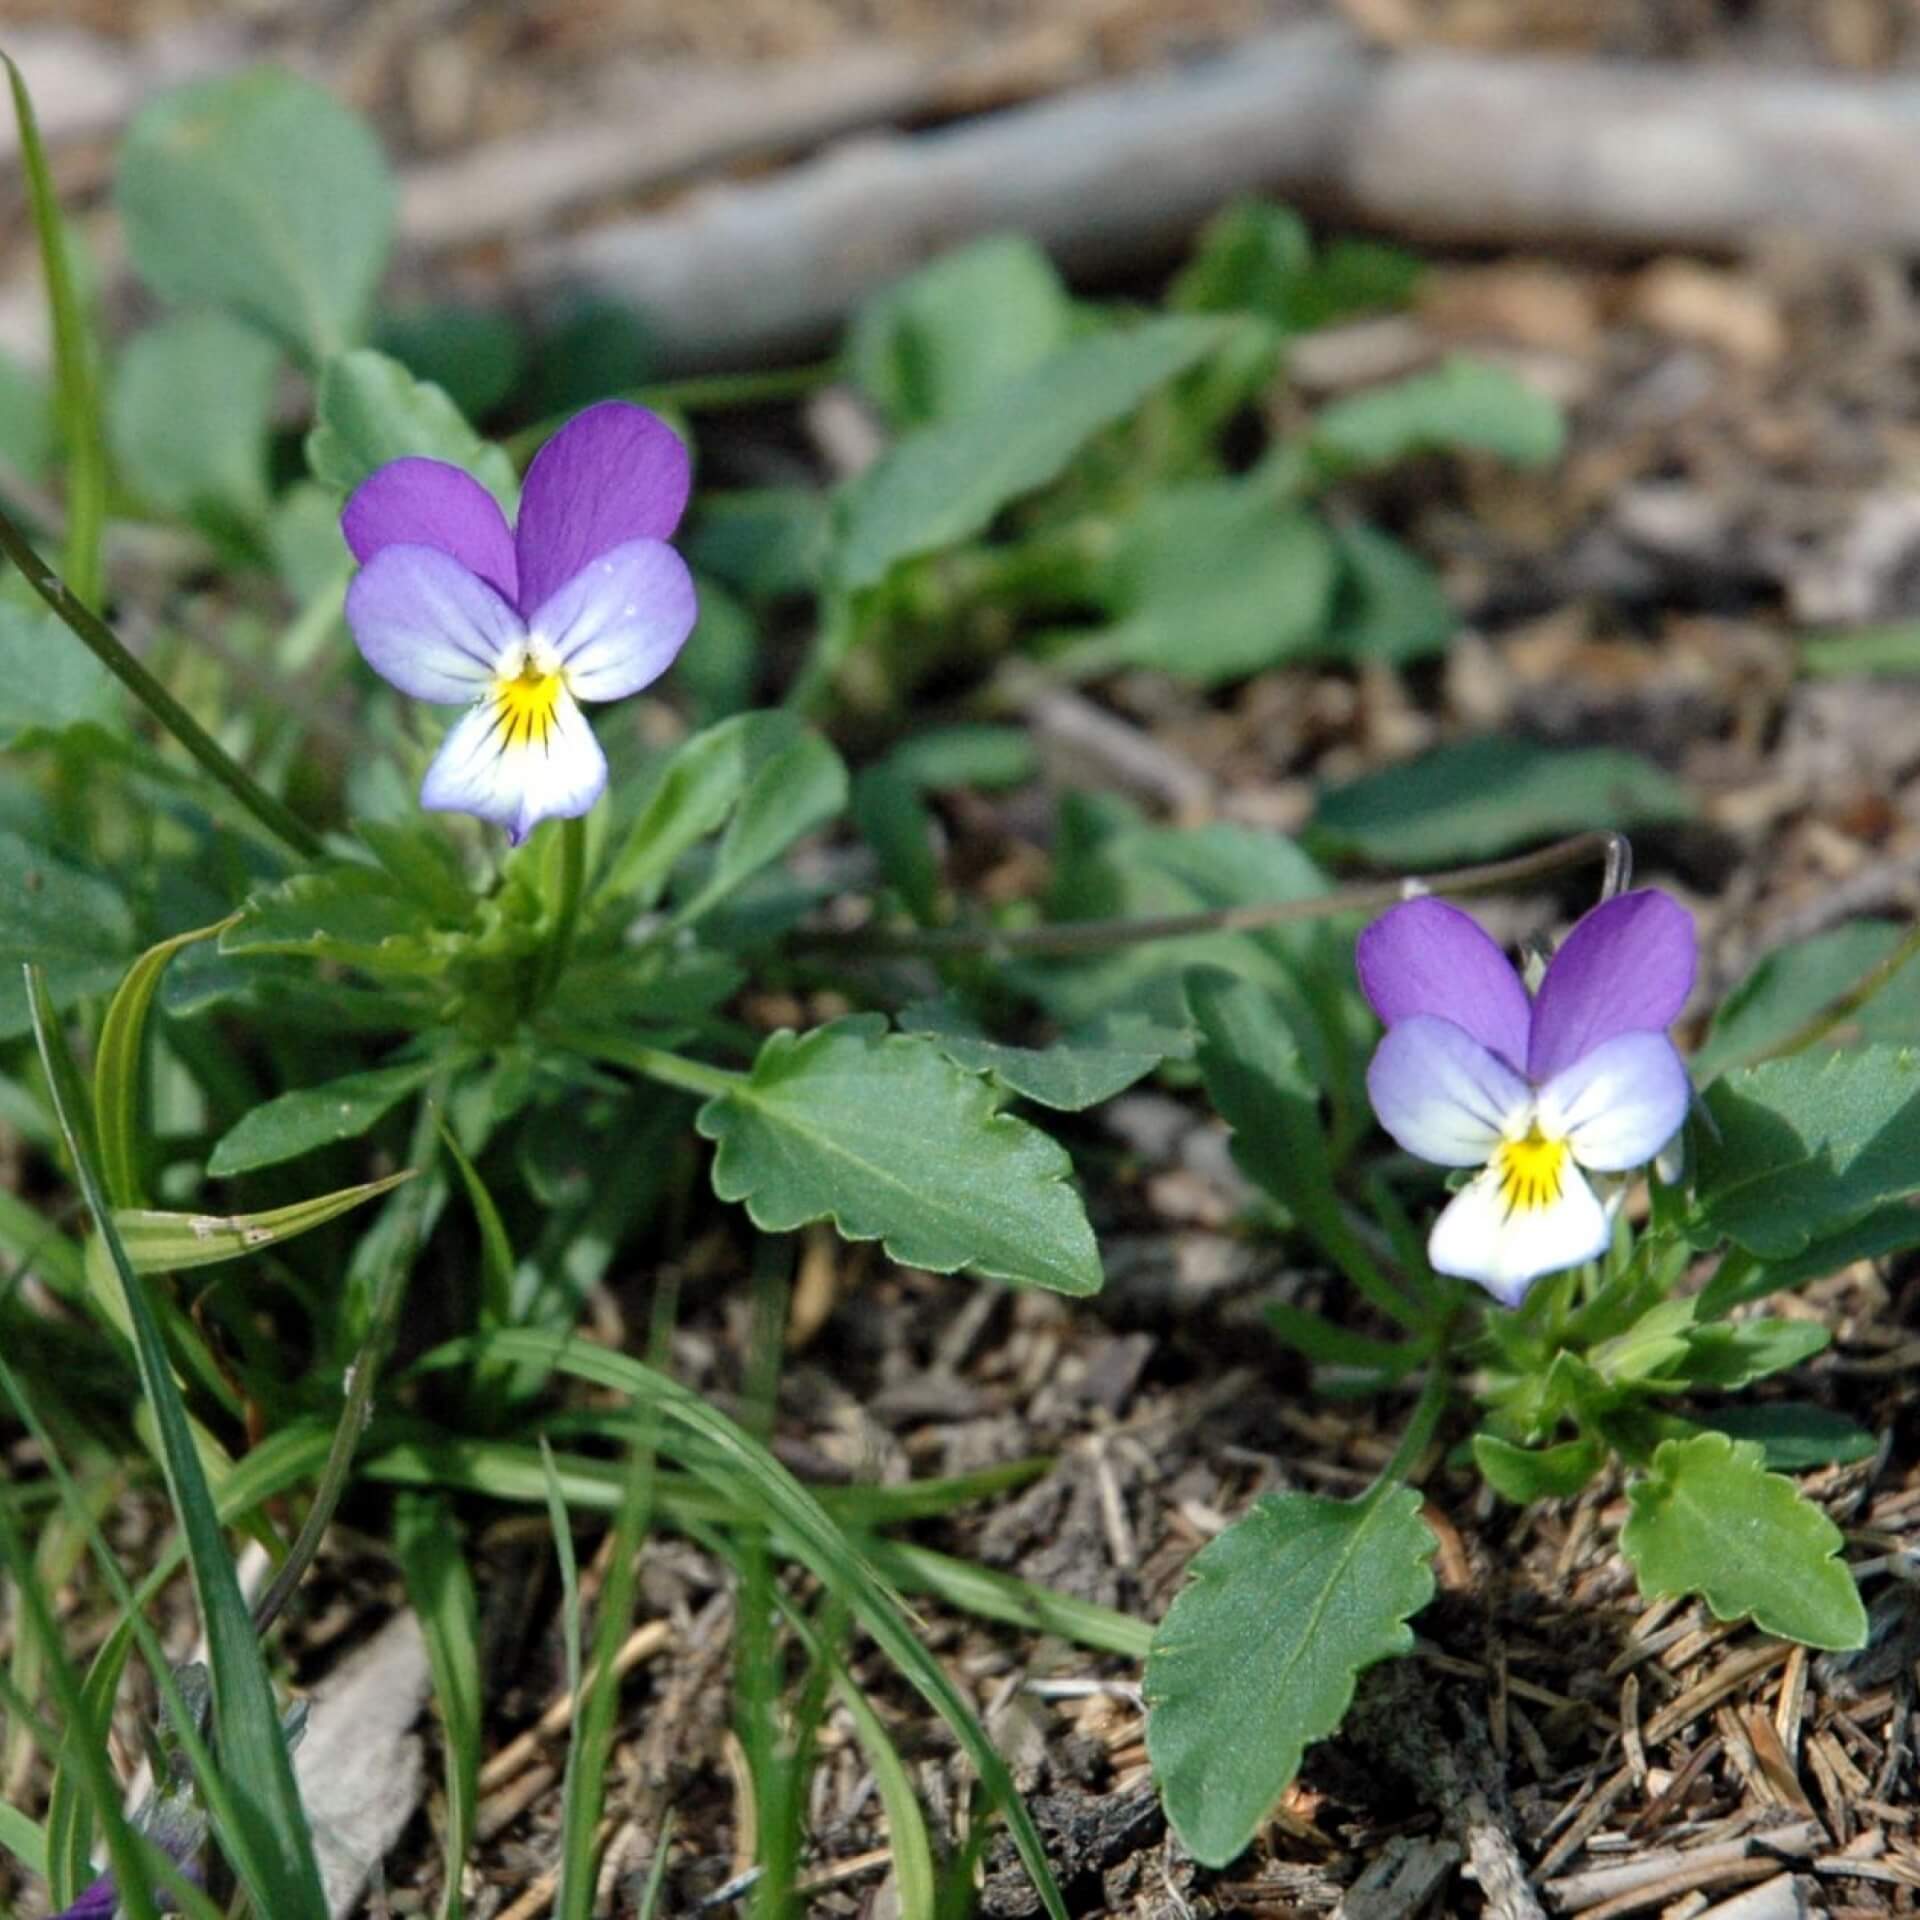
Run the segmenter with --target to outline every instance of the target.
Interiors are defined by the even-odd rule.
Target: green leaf
[[[779,710],[736,715],[688,738],[664,762],[619,850],[608,859],[597,892],[639,910],[658,901],[678,861],[703,839],[718,831],[761,777],[806,734],[803,724],[789,712]]]
[[[306,441],[306,460],[315,479],[344,495],[377,468],[394,459],[415,455],[436,458],[464,469],[484,485],[509,510],[518,498],[518,482],[511,460],[502,449],[480,438],[442,388],[414,377],[397,360],[364,347],[329,359],[321,376],[316,401],[316,423]]]
[[[226,1177],[285,1161],[316,1149],[362,1135],[403,1100],[426,1084],[437,1069],[437,1062],[424,1060],[348,1075],[321,1085],[284,1093],[245,1114],[214,1146],[206,1167],[210,1176]]]
[[[1699,1128],[1698,1221],[1703,1234],[1728,1236],[1762,1259],[1782,1260],[1803,1253],[1812,1241],[1835,1234],[1882,1205],[1920,1192],[1920,1059],[1906,1049],[1875,1045],[1849,1054],[1794,1056],[1726,1074],[1704,1097],[1713,1128]]]
[[[1920,671],[1920,622],[1906,621],[1830,634],[1807,635],[1799,642],[1802,670],[1819,676],[1847,676],[1877,674],[1906,675]]]
[[[1190,1057],[1193,1042],[1187,1032],[1161,1026],[1143,1014],[1114,1013],[1043,1048],[1011,1045],[990,1040],[952,1001],[927,1001],[910,1006],[897,1017],[901,1030],[930,1038],[947,1058],[971,1073],[988,1074],[1009,1091],[1056,1111],[1079,1112],[1104,1102],[1144,1077],[1169,1057]]]
[[[147,949],[128,971],[107,1010],[96,1053],[94,1087],[103,1181],[111,1201],[118,1207],[138,1206],[143,1196],[140,1169],[138,1110],[143,1081],[145,1024],[152,1001],[170,959],[183,949],[221,934],[231,920],[182,934]]]
[[[1022,234],[992,236],[944,255],[866,301],[855,318],[846,350],[848,375],[896,427],[911,427],[964,414],[1068,342],[1074,321],[1071,298],[1046,253]]]
[[[695,579],[698,612],[695,627],[675,662],[675,682],[702,724],[709,724],[739,714],[750,706],[762,662],[762,635],[759,620],[733,593],[711,576],[701,575]]]
[[[1277,507],[1267,489],[1246,480],[1199,481],[1151,496],[1121,530],[1111,564],[1095,590],[1116,624],[1088,644],[1101,660],[1153,668],[1201,686],[1240,678],[1311,650],[1321,638],[1332,603],[1336,567],[1334,545],[1317,517],[1306,509]]]
[[[1040,758],[1030,733],[1023,728],[975,723],[938,727],[909,737],[894,748],[887,763],[922,791],[971,788],[997,790],[1022,786],[1040,774]]]
[[[775,1033],[763,1046],[749,1078],[700,1108],[698,1131],[718,1144],[712,1183],[722,1199],[742,1202],[763,1231],[781,1232],[827,1218],[849,1239],[880,1239],[893,1260],[939,1273],[967,1268],[987,1276],[1075,1295],[1094,1294],[1102,1283],[1097,1249],[1063,1149],[1045,1134],[998,1109],[991,1089],[920,1038],[886,1034],[883,1018],[863,1015],[837,1021],[805,1035]]]
[[[303,953],[384,974],[438,974],[445,965],[445,954],[432,940],[430,908],[376,868],[343,862],[324,866],[262,889],[247,900],[242,919],[221,937],[221,954]]]
[[[1152,392],[1223,344],[1229,329],[1220,321],[1179,315],[1066,345],[965,415],[911,434],[842,491],[829,571],[842,589],[857,590],[878,584],[900,561],[961,542],[982,531],[1002,507],[1052,481],[1090,438],[1135,410]]]
[[[1553,400],[1497,365],[1457,356],[1438,367],[1334,401],[1317,416],[1308,445],[1310,457],[1324,470],[1336,475],[1388,467],[1428,451],[1478,451],[1527,467],[1547,465],[1559,457],[1565,442],[1565,420]]]
[[[1831,1332],[1823,1323],[1808,1320],[1756,1319],[1736,1323],[1718,1322],[1693,1328],[1688,1336],[1686,1357],[1679,1370],[1691,1387],[1732,1392],[1755,1381],[1799,1365],[1831,1344]]]
[[[107,430],[123,478],[149,505],[200,524],[220,538],[263,519],[269,507],[267,451],[275,382],[282,355],[274,344],[256,330],[219,312],[178,315],[133,337],[120,360],[109,396]]]
[[[117,1207],[114,1218],[128,1258],[137,1272],[144,1274],[180,1271],[241,1258],[313,1230],[414,1177],[409,1170],[261,1212],[224,1216]]]
[[[761,765],[747,782],[715,854],[712,869],[691,897],[675,910],[670,925],[677,931],[695,923],[786,852],[796,841],[837,817],[848,806],[849,782],[845,763],[821,735],[805,730]]]
[[[1444,652],[1459,621],[1430,566],[1408,547],[1362,522],[1334,529],[1340,568],[1326,630],[1318,650],[1334,658],[1373,659],[1402,663]]]
[[[1435,866],[1490,857],[1526,843],[1587,829],[1637,827],[1686,820],[1695,810],[1685,789],[1641,756],[1614,748],[1558,749],[1504,736],[1487,736],[1440,748],[1409,762],[1323,792],[1306,843],[1321,858],[1357,859],[1388,867]]]
[[[1253,312],[1288,333],[1311,330],[1366,311],[1405,304],[1423,269],[1416,256],[1376,243],[1338,238],[1316,257],[1305,223],[1288,208],[1249,196],[1230,203],[1204,228],[1193,259],[1172,284],[1167,301],[1175,310],[1206,313]]]
[[[54,462],[59,438],[53,392],[48,380],[10,353],[0,348],[0,456],[26,481],[37,486],[45,480]]]
[[[916,924],[933,925],[940,916],[941,870],[931,815],[914,784],[886,762],[864,769],[852,785],[852,811],[859,830],[876,857],[883,882],[897,894]]]
[[[1245,1848],[1297,1772],[1306,1746],[1336,1730],[1353,1697],[1356,1676],[1368,1666],[1411,1651],[1414,1639],[1406,1621],[1432,1598],[1434,1537],[1419,1516],[1423,1497],[1412,1488],[1395,1487],[1351,1504],[1305,1494],[1268,1495],[1195,1557],[1188,1580],[1154,1637],[1145,1675],[1148,1750],[1171,1823],[1197,1860],[1223,1868]]]
[[[1729,1068],[1754,1064],[1787,1041],[1839,999],[1899,944],[1903,930],[1888,921],[1856,920],[1764,955],[1727,994],[1715,1011],[1707,1037],[1692,1060],[1695,1083],[1704,1086]]]
[[[114,675],[35,597],[29,605],[12,575],[0,585],[0,745],[14,744],[22,734],[53,734],[89,723],[104,727],[114,724],[120,699]],[[0,983],[0,997],[10,990],[10,983]]]
[[[116,196],[134,263],[147,283],[170,303],[214,305],[267,331],[316,370],[360,339],[385,264],[394,220],[394,190],[378,144],[364,123],[321,87],[285,71],[257,69],[193,84],[155,100],[136,116],[120,149]]]
[[[696,573],[708,571],[751,600],[766,600],[812,592],[827,541],[828,505],[824,494],[802,486],[729,490],[702,498],[680,544]]]
[[[1629,1488],[1630,1515],[1620,1534],[1621,1550],[1635,1569],[1643,1599],[1699,1592],[1717,1619],[1733,1620],[1749,1614],[1762,1630],[1820,1648],[1843,1650],[1865,1645],[1867,1620],[1855,1581],[1837,1557],[1844,1543],[1838,1527],[1788,1480],[1763,1468],[1761,1447],[1704,1432],[1688,1439],[1664,1441],[1655,1452],[1649,1475]]]
[[[1807,1403],[1777,1402],[1724,1409],[1701,1423],[1738,1441],[1756,1443],[1762,1450],[1765,1466],[1776,1472],[1796,1472],[1833,1464],[1846,1464],[1872,1457],[1878,1445],[1872,1433],[1828,1409]]]
[[[45,971],[49,996],[59,1008],[85,994],[110,992],[119,981],[135,943],[132,915],[114,887],[53,857],[13,833],[0,831],[0,951],[8,962],[0,972],[0,1040],[27,1032],[32,1025],[19,962],[32,961]]]
[[[1523,1448],[1484,1430],[1472,1436],[1474,1459],[1487,1483],[1503,1498],[1523,1506],[1538,1500],[1572,1498],[1583,1490],[1605,1462],[1605,1453],[1600,1443],[1589,1435],[1544,1448]]]
[[[1726,1313],[1736,1306],[1824,1278],[1860,1260],[1889,1260],[1920,1245],[1920,1208],[1904,1200],[1878,1207],[1838,1233],[1814,1239],[1804,1250],[1781,1261],[1762,1264],[1756,1270],[1743,1262],[1724,1270],[1732,1274],[1732,1284],[1723,1287],[1718,1273],[1699,1297],[1701,1315]]]

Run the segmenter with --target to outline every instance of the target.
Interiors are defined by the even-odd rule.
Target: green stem
[[[534,1003],[536,1007],[549,1000],[558,984],[571,953],[579,922],[586,861],[586,827],[584,817],[561,820],[561,874],[552,935],[545,951],[535,989]]]
[[[1911,959],[1920,954],[1920,925],[1916,925],[1906,937],[1838,1000],[1760,1058],[1764,1060],[1785,1057],[1806,1050],[1853,1015],[1878,994]]]
[[[324,850],[320,838],[281,801],[266,790],[211,737],[165,686],[124,646],[104,620],[90,610],[43,561],[23,531],[5,510],[0,508],[0,548],[59,619],[136,696],[210,776],[236,798],[267,829],[306,860],[318,859]]]
[[[861,929],[805,932],[791,942],[798,950],[833,953],[844,958],[984,954],[999,958],[1019,956],[1068,957],[1103,952],[1145,942],[1221,932],[1249,932],[1355,914],[1374,913],[1405,901],[1429,895],[1465,895],[1502,889],[1599,858],[1606,863],[1606,897],[1618,891],[1631,854],[1625,835],[1605,830],[1581,834],[1532,853],[1437,874],[1357,884],[1312,897],[1181,914],[1060,923],[1016,929],[981,928]]]
[[[1448,1364],[1448,1343],[1444,1333],[1433,1355],[1414,1412],[1394,1452],[1368,1492],[1367,1499],[1403,1482],[1433,1439],[1451,1391],[1452,1379]]]
[[[747,1085],[747,1076],[639,1043],[616,1033],[587,1030],[547,1028],[545,1037],[578,1053],[638,1072],[663,1084],[708,1097],[724,1095]]]

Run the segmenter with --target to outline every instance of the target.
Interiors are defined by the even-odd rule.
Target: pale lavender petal
[[[516,530],[520,608],[537,609],[593,561],[614,548],[638,540],[665,541],[681,519],[691,486],[687,449],[667,425],[647,409],[611,400],[583,411],[552,437],[537,455],[526,476]]]
[[[1369,1065],[1366,1085],[1381,1126],[1405,1149],[1422,1159],[1450,1167],[1485,1163],[1505,1133],[1518,1124],[1531,1105],[1531,1091],[1518,1074],[1472,1035],[1450,1021],[1430,1014],[1415,1014],[1389,1028]]]
[[[1555,1075],[1537,1094],[1539,1125],[1546,1136],[1568,1140],[1579,1163],[1595,1171],[1620,1172],[1646,1164],[1671,1140],[1684,1121],[1692,1093],[1685,1064],[1664,1034],[1642,1030],[1616,1034]]]
[[[447,463],[424,457],[407,457],[387,463],[370,475],[348,498],[341,515],[342,532],[355,557],[363,564],[393,544],[427,546],[452,556],[499,591],[510,602],[516,602],[518,583],[514,538],[495,498],[473,476]]]
[[[540,820],[551,817],[576,817],[588,811],[605,787],[607,772],[604,755],[583,713],[564,690],[558,690],[551,732],[537,741],[524,734],[510,746],[494,703],[477,704],[450,730],[424,780],[420,804],[427,809],[466,812],[505,828],[512,843],[519,844]]]
[[[1693,986],[1696,959],[1693,918],[1670,896],[1654,888],[1625,893],[1596,907],[1576,924],[1552,959],[1535,1001],[1527,1071],[1536,1084],[1546,1081],[1612,1036],[1629,1031],[1664,1031],[1677,1018]]]
[[[664,674],[692,630],[697,613],[692,577],[675,549],[659,541],[628,542],[593,561],[541,606],[529,623],[534,637],[549,646],[565,667],[568,685],[576,697],[588,701],[617,700],[641,689]]]
[[[1577,1167],[1566,1167],[1556,1196],[1545,1206],[1516,1210],[1503,1192],[1499,1170],[1491,1167],[1458,1192],[1439,1216],[1428,1240],[1428,1258],[1435,1270],[1476,1282],[1509,1308],[1517,1306],[1535,1280],[1597,1257],[1609,1246],[1610,1228],[1605,1211]]]
[[[419,545],[394,545],[379,550],[347,587],[345,618],[361,651],[376,672],[404,693],[426,701],[448,704],[470,700],[523,645],[524,632],[516,612],[492,587],[446,553]]]
[[[1435,1015],[1454,1022],[1518,1070],[1525,1065],[1531,1010],[1524,986],[1503,953],[1472,917],[1440,900],[1425,898],[1398,905],[1364,930],[1356,947],[1356,965],[1362,989],[1377,1015],[1390,1027],[1412,1015]]]

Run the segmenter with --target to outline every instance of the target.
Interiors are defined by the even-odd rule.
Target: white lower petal
[[[546,648],[565,666],[569,686],[580,699],[594,702],[618,699],[640,690],[665,672],[692,631],[696,616],[695,592],[689,571],[675,550],[661,541],[632,541],[599,556],[556,591],[533,615],[530,625],[537,644]]]
[[[1581,1164],[1596,1171],[1619,1172],[1646,1164],[1673,1138],[1686,1117],[1692,1089],[1687,1070],[1674,1047],[1661,1033],[1635,1031],[1615,1035],[1558,1073],[1539,1090],[1537,1107],[1541,1128],[1553,1136],[1567,1139]]]
[[[517,845],[541,819],[577,817],[587,812],[607,784],[605,758],[587,720],[568,692],[557,688],[550,723],[539,735],[527,729],[510,732],[497,702],[490,698],[469,710],[448,734],[423,783],[421,802],[427,809],[467,812],[504,828]]]
[[[1453,1197],[1438,1219],[1429,1240],[1428,1255],[1434,1270],[1477,1282],[1507,1306],[1516,1306],[1534,1280],[1594,1258],[1606,1249],[1610,1236],[1606,1214],[1578,1167],[1568,1163],[1559,1182],[1557,1196],[1544,1205],[1528,1207],[1511,1206],[1498,1166],[1490,1166]]]

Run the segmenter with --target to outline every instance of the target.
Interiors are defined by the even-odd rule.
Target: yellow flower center
[[[1517,1214],[1543,1211],[1560,1200],[1566,1168],[1572,1154],[1566,1141],[1543,1137],[1536,1125],[1522,1138],[1502,1140],[1491,1161],[1497,1172],[1499,1192],[1509,1218]]]
[[[561,674],[544,669],[529,657],[515,674],[495,678],[489,694],[503,751],[521,744],[547,747],[555,728],[557,707],[564,684]]]

